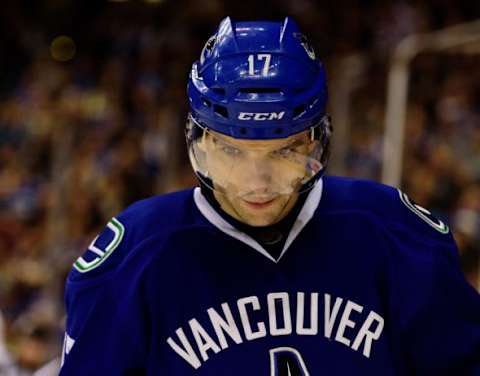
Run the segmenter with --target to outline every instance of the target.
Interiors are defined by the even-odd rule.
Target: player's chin
[[[251,205],[250,203],[242,202],[242,207],[241,214],[242,212],[243,221],[249,225],[258,227],[263,226],[268,226],[278,222],[280,216],[281,206],[276,202],[267,203],[264,205]]]
[[[263,218],[253,217],[251,216],[244,220],[244,222],[248,225],[254,227],[262,227],[269,226],[274,224],[279,221],[272,218]]]

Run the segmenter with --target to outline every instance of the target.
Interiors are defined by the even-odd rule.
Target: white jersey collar
[[[310,192],[290,231],[280,255],[277,260],[272,257],[257,241],[245,233],[239,230],[226,221],[222,217],[210,204],[201,191],[200,187],[194,188],[194,200],[197,207],[206,219],[221,231],[227,234],[251,247],[275,263],[279,262],[287,250],[298,235],[312,217],[320,202],[323,190],[323,180],[319,179]]]

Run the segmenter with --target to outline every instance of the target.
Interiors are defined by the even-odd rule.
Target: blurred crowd
[[[334,143],[346,145],[347,154],[341,162],[347,175],[380,180],[387,71],[391,52],[396,43],[409,34],[436,30],[480,17],[480,3],[466,0],[368,1],[341,0],[321,5],[313,0],[253,1],[113,1],[96,3],[52,0],[43,2],[3,1],[0,16],[0,59],[2,66],[0,73],[0,375],[28,374],[59,355],[64,328],[63,283],[71,265],[109,219],[135,200],[152,195],[194,185],[195,179],[188,164],[183,136],[187,107],[185,86],[190,64],[197,59],[205,41],[225,14],[237,19],[281,19],[286,15],[292,15],[312,39],[329,72],[335,77],[336,62],[353,55],[360,56],[365,68],[361,81],[351,94],[350,129],[348,139],[334,139]],[[445,55],[423,54],[413,61],[409,96],[402,187],[418,203],[451,225],[459,245],[462,265],[471,282],[475,283],[480,247],[480,91],[479,49],[468,51],[453,51]],[[71,45],[53,48],[52,41],[61,34],[71,38]],[[331,83],[330,92],[334,94],[336,87]]]

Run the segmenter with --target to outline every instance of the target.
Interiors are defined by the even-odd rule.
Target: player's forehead
[[[308,139],[309,131],[300,132],[300,133],[283,138],[262,140],[258,139],[253,140],[245,139],[238,139],[213,131],[209,129],[209,133],[216,139],[240,148],[259,149],[274,149],[300,142],[305,143]]]

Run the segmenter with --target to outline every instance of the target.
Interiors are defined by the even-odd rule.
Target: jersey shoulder
[[[195,206],[193,199],[193,189],[168,194],[156,196],[136,202],[110,220],[104,228],[92,241],[83,254],[75,261],[67,278],[65,286],[65,306],[67,314],[66,329],[71,342],[79,338],[87,322],[91,325],[102,325],[101,320],[95,318],[94,311],[111,304],[109,297],[118,292],[127,294],[128,290],[133,294],[134,286],[140,281],[144,271],[155,257],[162,251],[164,245],[173,234],[185,231],[189,232],[203,222],[202,218]]]
[[[437,218],[427,209],[414,202],[405,192],[393,187],[369,180],[329,176],[325,180],[324,197],[322,198],[323,210],[327,212],[343,211],[363,214],[390,233],[402,234],[414,239],[430,243],[437,242],[451,244],[453,240],[449,228],[445,222]]]
[[[71,284],[98,281],[106,278],[130,258],[136,249],[144,242],[154,237],[158,239],[159,243],[171,233],[190,226],[194,226],[201,220],[193,202],[193,189],[186,190],[152,197],[135,202],[116,216],[112,218],[93,240],[81,256],[75,262],[66,282]],[[151,247],[151,253],[155,252],[157,248]],[[149,257],[145,257],[146,263]]]

